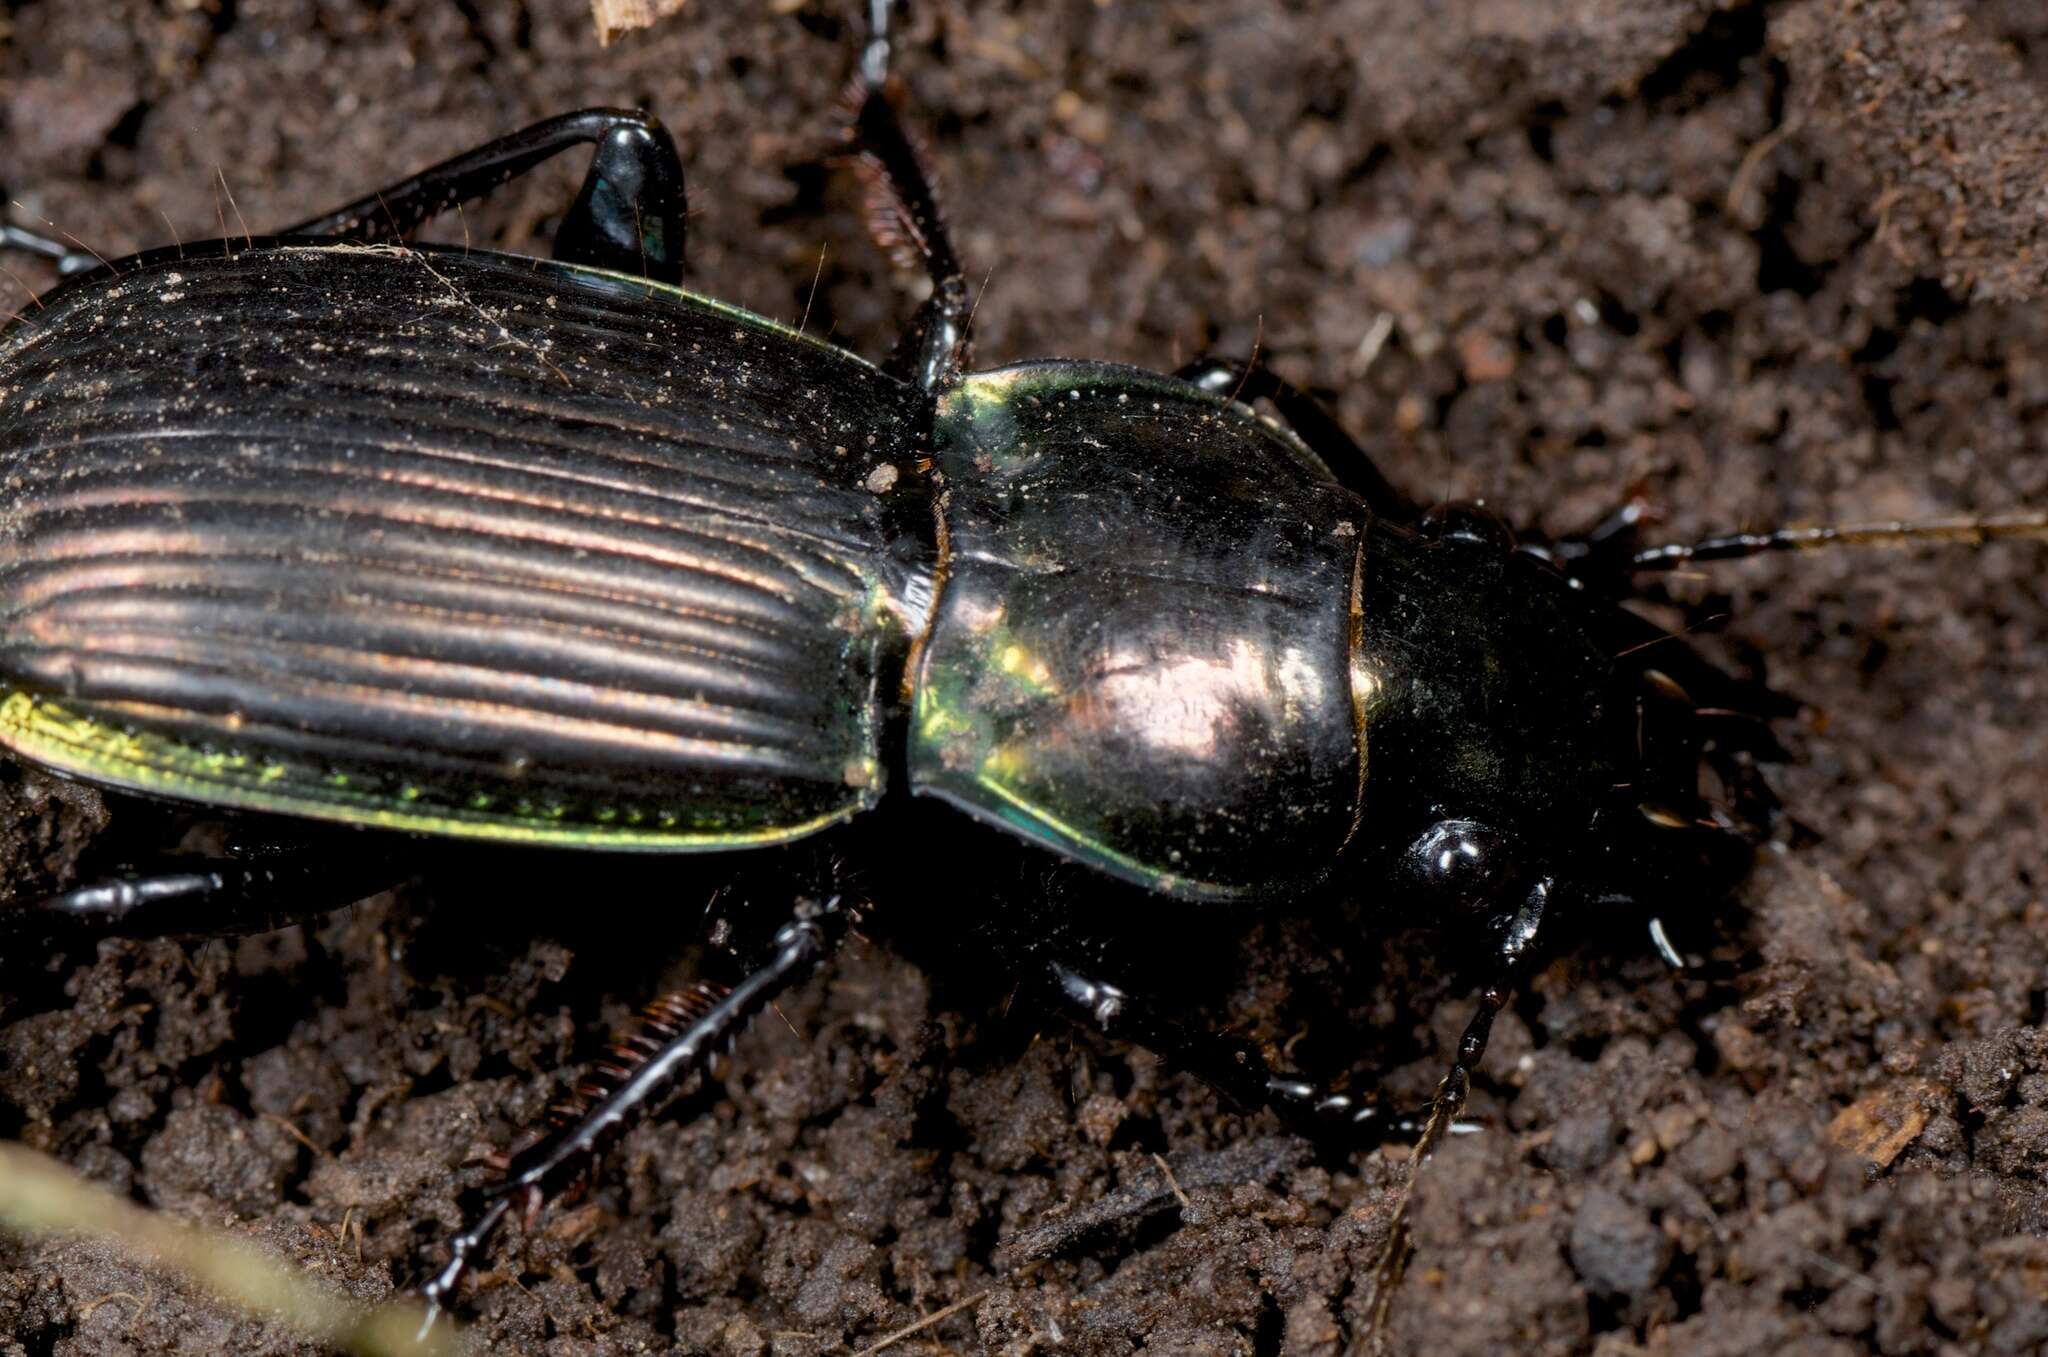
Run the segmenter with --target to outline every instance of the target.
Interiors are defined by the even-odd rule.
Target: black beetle
[[[1698,794],[1702,758],[1739,786],[1781,706],[1615,605],[1637,570],[1855,536],[2039,534],[2039,519],[1748,538],[1637,552],[1628,511],[1577,539],[1535,542],[1470,508],[1420,513],[1304,398],[1258,365],[1200,364],[1174,378],[1079,362],[966,373],[967,290],[872,48],[856,122],[885,228],[930,268],[933,296],[884,370],[679,290],[683,174],[665,134],[641,114],[593,112],[547,122],[273,238],[185,246],[107,265],[13,227],[5,242],[57,255],[76,278],[0,346],[1,740],[27,758],[104,784],[201,802],[436,835],[681,852],[791,839],[909,792],[931,795],[1157,895],[1202,904],[1292,902],[1343,877],[1454,931],[1499,966],[1436,1109],[1450,1116],[1510,982],[1556,917],[1718,895],[1746,865],[1747,838]],[[666,1041],[510,1167],[510,1185],[428,1289],[439,1300],[504,1211],[562,1183],[604,1137],[818,960],[847,922],[832,900],[784,927],[776,959],[730,993],[681,997],[656,1019]],[[349,899],[387,868],[261,858],[67,892],[45,908],[161,929],[230,928],[310,889]],[[1307,1122],[1412,1123],[1267,1073],[1250,1051],[1186,1034],[1072,957],[1042,956],[1033,976],[1090,1022],[1167,1049],[1232,1093]],[[551,263],[384,243],[571,143],[599,148]]]

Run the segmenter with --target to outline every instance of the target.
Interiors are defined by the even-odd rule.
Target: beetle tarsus
[[[1460,1038],[1452,1065],[1441,1080],[1422,1131],[1415,1144],[1408,1181],[1395,1208],[1384,1243],[1373,1265],[1366,1323],[1355,1341],[1347,1347],[1347,1357],[1367,1350],[1375,1335],[1383,1328],[1391,1302],[1414,1246],[1408,1216],[1416,1177],[1445,1135],[1459,1133],[1462,1113],[1469,1093],[1471,1074],[1485,1054],[1493,1022],[1513,993],[1513,978],[1525,971],[1534,953],[1538,927],[1552,886],[1545,880],[1533,889],[1521,917],[1535,919],[1529,927],[1512,929],[1498,949],[1504,965],[1500,973],[1480,991],[1478,1006]]]
[[[643,1019],[643,1028],[617,1045],[611,1061],[566,1100],[537,1139],[512,1154],[484,1212],[450,1240],[448,1262],[419,1288],[432,1318],[444,1309],[474,1258],[514,1209],[529,1228],[547,1202],[573,1187],[587,1172],[594,1158],[729,1045],[753,1018],[784,992],[804,980],[841,941],[850,927],[852,910],[836,895],[822,904],[806,904],[773,936],[773,957],[727,991],[695,986],[655,1002]]]
[[[890,21],[893,8],[892,0],[869,0],[869,36],[861,57],[861,79],[871,86],[880,86],[888,77],[891,56]]]
[[[68,243],[53,236],[9,223],[0,223],[0,250],[11,250],[32,254],[54,263],[61,278],[72,278],[106,266],[105,260],[97,253],[74,242]]]
[[[455,1290],[475,1254],[495,1231],[513,1204],[511,1196],[493,1199],[479,1218],[450,1240],[448,1260],[436,1274],[420,1285],[419,1292],[425,1304],[425,1314],[417,1336],[422,1342],[449,1306]]]
[[[1432,1102],[1404,1109],[1342,1093],[1332,1093],[1319,1083],[1299,1079],[1277,1078],[1268,1081],[1268,1103],[1290,1128],[1311,1139],[1325,1143],[1336,1142],[1341,1149],[1357,1154],[1388,1142],[1415,1143],[1424,1133],[1435,1106]],[[1460,1119],[1447,1128],[1451,1134],[1469,1134],[1487,1129],[1487,1121]]]
[[[1265,1056],[1253,1044],[1224,1034],[1193,1028],[1169,1018],[1135,994],[1055,960],[1046,962],[1046,984],[1059,1007],[1091,1030],[1150,1049],[1170,1063],[1197,1075],[1243,1108],[1270,1107],[1289,1128],[1311,1140],[1356,1154],[1390,1140],[1413,1140],[1422,1135],[1435,1104],[1399,1111],[1380,1103],[1332,1091],[1318,1081],[1274,1074]],[[1480,1125],[1461,1123],[1450,1129],[1458,1133],[1481,1129]]]
[[[105,936],[160,937],[224,937],[260,934],[318,917],[390,888],[406,876],[403,867],[386,855],[293,848],[252,857],[167,859],[147,870],[133,870],[0,911],[0,936],[54,943]]]

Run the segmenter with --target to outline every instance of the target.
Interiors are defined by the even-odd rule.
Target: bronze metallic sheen
[[[1356,823],[1363,753],[1351,685],[1352,596],[1368,515],[1293,439],[1241,406],[1143,371],[1097,363],[1043,362],[969,375],[941,396],[935,434],[952,557],[918,673],[910,761],[914,786],[1089,864],[1174,896],[1231,898],[1297,887],[1336,861]]]
[[[714,847],[805,832],[870,806],[881,788],[877,683],[907,639],[890,605],[903,583],[871,478],[879,449],[899,456],[919,422],[915,395],[854,357],[728,307],[594,270],[492,254],[334,244],[125,260],[120,277],[60,292],[0,350],[0,676],[63,707],[40,734],[92,727],[98,743],[67,760],[81,774],[172,795],[362,822],[365,804],[386,804],[397,827],[639,847]],[[125,731],[142,762],[107,762]]]

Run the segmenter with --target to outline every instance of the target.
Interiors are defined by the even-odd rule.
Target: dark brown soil
[[[1667,506],[1670,531],[2047,505],[2048,332],[2037,303],[2048,262],[2048,26],[2026,0],[1496,0],[1002,5],[925,4],[904,53],[977,283],[983,360],[1066,353],[1168,366],[1203,349],[1262,352],[1331,399],[1387,470],[1422,495],[1483,495],[1521,520],[1573,527],[1640,482]],[[1799,824],[1696,945],[1737,963],[1734,980],[1670,979],[1639,944],[1638,926],[1551,964],[1502,1020],[1475,1103],[1496,1128],[1452,1143],[1417,1189],[1417,1255],[1391,1312],[1390,1348],[1424,1354],[2041,1352],[2048,1335],[2048,924],[2040,884],[2048,787],[2048,615],[2039,548],[1928,557],[1827,557],[1720,569],[1694,596],[1731,621],[1701,644],[1817,704],[1773,779]],[[594,1194],[498,1252],[465,1301],[482,1351],[799,1357],[852,1351],[949,1302],[984,1297],[901,1350],[1336,1354],[1405,1167],[1396,1155],[1330,1162],[1151,1059],[1005,1008],[1001,976],[927,975],[884,949],[858,946],[738,1046],[723,1086],[690,1095],[607,1159]],[[661,979],[689,975],[717,862],[613,900],[604,873],[439,875],[317,926],[239,942],[102,944],[94,955],[6,958],[0,1126],[148,1204],[237,1227],[367,1297],[410,1281],[481,1180],[463,1161],[534,1117]],[[295,220],[547,112],[644,101],[678,128],[691,174],[693,285],[769,315],[807,321],[868,354],[885,352],[905,298],[860,236],[854,190],[826,166],[830,106],[850,68],[856,3],[700,4],[601,51],[578,0],[476,5],[435,0],[25,0],[0,17],[0,177],[9,197],[106,253]],[[1400,1099],[1426,1094],[1467,1003],[1419,949],[1269,927],[1214,1012],[1333,1063],[1387,1061]],[[278,1329],[227,1315],[98,1247],[0,1244],[0,1353],[299,1352]],[[86,840],[110,858],[163,840],[163,816],[0,767],[0,889],[25,897],[68,879]],[[519,184],[445,231],[534,250],[574,188],[570,168]],[[1345,1013],[1310,1023],[1344,974],[1368,977]],[[972,910],[979,879],[939,878]]]

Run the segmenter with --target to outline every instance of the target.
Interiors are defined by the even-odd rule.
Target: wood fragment
[[[619,34],[650,26],[656,22],[683,9],[688,0],[590,0],[600,45],[606,45]]]
[[[1899,1154],[1917,1138],[1930,1119],[1926,1106],[1928,1088],[1925,1084],[1913,1083],[1874,1092],[1843,1109],[1831,1122],[1826,1133],[1833,1143],[1882,1167],[1888,1167]]]

